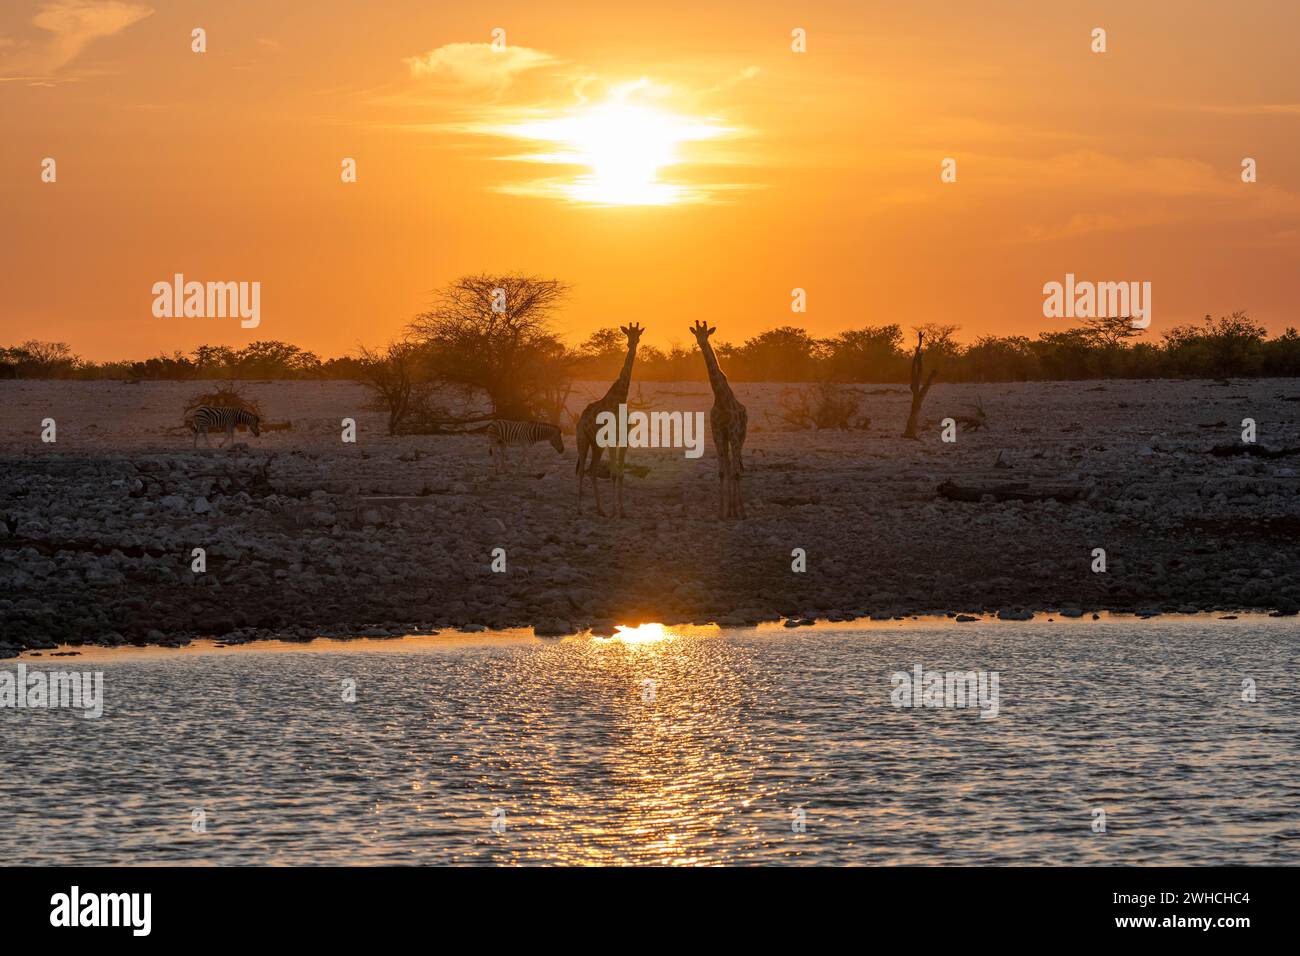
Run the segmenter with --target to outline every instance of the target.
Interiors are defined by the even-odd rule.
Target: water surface
[[[458,635],[382,641],[136,651],[92,650],[78,658],[25,658],[28,668],[104,671],[104,716],[88,721],[66,711],[0,710],[0,852],[8,863],[249,863],[1062,864],[1300,863],[1300,710],[1294,675],[1300,628],[1294,620],[1111,619],[1101,621],[1004,623],[899,622],[858,627],[672,631],[629,638],[541,640],[519,635]],[[999,716],[985,720],[973,709],[899,709],[890,704],[891,673],[926,668],[999,672]],[[192,832],[193,809],[203,809],[207,832]],[[1256,702],[1242,701],[1244,679],[1255,681]],[[1093,833],[1096,809],[1105,810],[1106,833]],[[345,681],[355,681],[355,703],[344,701]]]

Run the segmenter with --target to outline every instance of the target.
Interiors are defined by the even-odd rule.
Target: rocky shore
[[[1293,615],[1300,605],[1300,458],[1208,455],[1211,446],[1240,441],[1243,418],[1256,420],[1259,443],[1278,448],[1300,446],[1300,381],[1132,382],[935,386],[924,411],[931,423],[918,443],[899,439],[908,397],[899,387],[862,386],[866,431],[792,432],[779,427],[780,385],[736,385],[751,414],[744,483],[748,520],[718,521],[716,464],[710,443],[702,460],[666,448],[629,453],[649,474],[626,480],[627,517],[617,521],[575,511],[572,435],[563,457],[540,445],[520,475],[493,476],[483,437],[387,437],[359,385],[309,382],[250,384],[272,421],[292,424],[230,451],[191,450],[189,437],[174,430],[191,383],[0,382],[0,657],[61,643],[181,643],[200,636],[228,640],[394,635],[433,629],[531,626],[550,636],[644,621],[736,623],[938,613],[1022,617],[1031,612],[1258,610]],[[967,486],[1010,481],[1079,488],[1078,501],[953,501],[936,493],[945,480]],[[711,400],[704,383],[643,383],[641,397],[657,410],[707,410]],[[989,427],[944,444],[938,422],[978,399],[988,413]],[[345,416],[358,421],[356,444],[339,440]],[[57,420],[57,442],[41,442],[41,421]],[[594,384],[574,394],[577,409],[600,387]],[[1106,571],[1094,571],[1097,548],[1105,550]],[[797,548],[806,555],[806,571],[794,571]],[[504,570],[494,570],[494,548],[504,551]],[[205,569],[195,572],[195,549],[203,549]]]

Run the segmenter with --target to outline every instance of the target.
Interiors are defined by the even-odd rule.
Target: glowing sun
[[[663,170],[683,162],[680,144],[718,138],[735,131],[710,119],[690,117],[655,107],[629,102],[631,87],[615,92],[603,103],[578,107],[549,118],[499,127],[499,134],[553,144],[553,151],[512,158],[582,167],[587,171],[573,177],[517,188],[511,191],[552,194],[581,203],[615,206],[668,205],[698,198],[698,191],[688,184],[663,180]]]

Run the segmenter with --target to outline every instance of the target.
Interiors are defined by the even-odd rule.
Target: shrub
[[[862,395],[862,390],[828,382],[822,382],[806,386],[784,389],[780,396],[781,419],[789,427],[795,429],[867,429],[870,425],[870,419],[858,413]]]
[[[261,419],[265,418],[261,405],[257,400],[246,395],[240,386],[232,382],[220,383],[213,391],[197,393],[190,398],[185,406],[184,417],[187,423],[192,412],[200,406],[241,408],[256,415]]]

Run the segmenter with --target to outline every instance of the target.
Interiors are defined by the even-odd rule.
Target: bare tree
[[[411,341],[419,345],[431,381],[472,392],[481,391],[487,395],[493,409],[489,415],[464,420],[461,424],[493,417],[558,421],[568,391],[573,355],[550,329],[550,316],[569,290],[559,281],[519,275],[461,277],[441,293],[434,308],[416,318],[408,328]]]
[[[388,435],[398,434],[409,421],[427,396],[428,386],[421,378],[420,348],[409,342],[394,342],[382,349],[373,350],[363,346],[359,350],[359,360],[364,383],[374,394],[372,409],[388,412]]]
[[[13,377],[60,378],[70,375],[77,367],[80,360],[67,343],[29,340],[17,347],[5,350],[5,364],[13,367]]]
[[[937,373],[937,368],[931,369],[928,376],[922,386],[924,331],[918,331],[918,342],[914,352],[911,368],[910,385],[912,396],[911,407],[905,430],[901,437],[915,440],[922,405]]]

